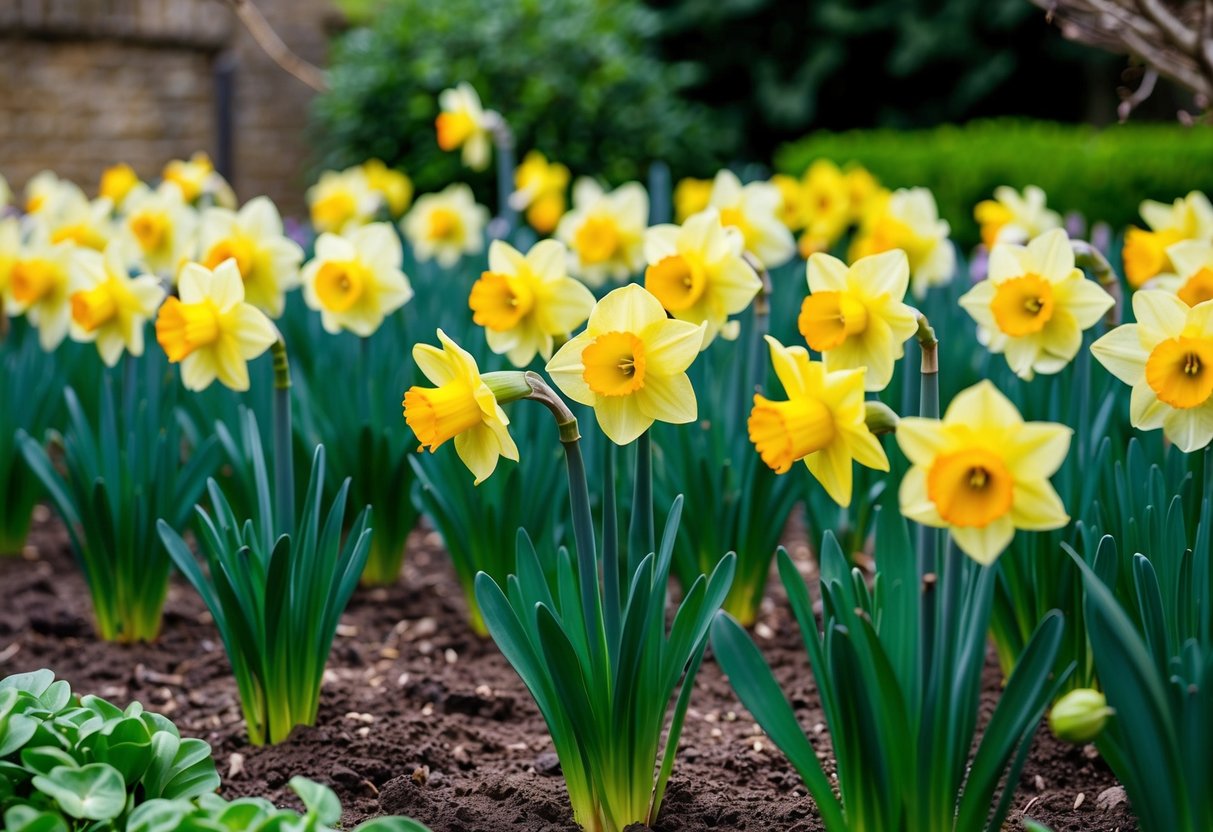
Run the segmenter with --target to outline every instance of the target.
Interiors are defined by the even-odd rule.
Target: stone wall
[[[264,192],[276,200],[286,213],[300,213],[308,155],[304,134],[312,91],[270,61],[221,0],[3,0],[0,4],[0,171],[17,191],[35,172],[48,167],[92,190],[104,166],[126,160],[144,177],[155,177],[167,160],[203,150],[218,158],[219,69],[226,69],[231,82],[231,169],[233,184],[242,201]],[[333,10],[331,0],[254,0],[287,44],[310,61],[323,64]]]

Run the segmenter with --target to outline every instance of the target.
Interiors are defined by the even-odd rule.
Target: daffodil
[[[24,244],[10,267],[5,302],[6,312],[10,315],[23,315],[38,331],[40,344],[45,351],[52,352],[61,344],[67,334],[71,317],[69,284],[72,266],[72,256],[76,246],[66,242],[52,244],[40,233]]]
[[[144,354],[144,326],[153,316],[166,295],[159,280],[152,275],[130,276],[127,266],[130,258],[121,250],[123,243],[113,240],[102,253],[87,249],[76,249],[70,282],[71,336],[76,342],[94,342],[103,361],[107,366],[115,366],[125,350],[135,357]]]
[[[691,422],[698,416],[695,394],[686,371],[700,351],[707,323],[697,325],[668,318],[659,300],[638,284],[630,284],[607,294],[592,310],[585,330],[560,348],[546,367],[557,386],[573,400],[594,408],[598,424],[609,439],[620,446],[632,442],[657,421],[679,424]]]
[[[405,393],[403,401],[404,418],[424,448],[432,453],[448,440],[454,439],[456,453],[474,475],[477,486],[493,473],[501,456],[518,461],[518,450],[508,431],[509,420],[481,374],[474,358],[450,339],[440,328],[437,333],[443,349],[426,344],[414,345],[413,359],[434,388],[414,386]]]
[[[493,352],[506,355],[515,367],[524,368],[539,354],[546,360],[551,359],[556,339],[564,340],[587,319],[594,304],[593,295],[584,285],[567,274],[568,255],[564,245],[555,240],[543,240],[532,247],[525,256],[504,241],[494,241],[489,247],[489,268],[473,285],[469,298],[474,322],[486,328],[486,339]]]
[[[987,279],[978,283],[960,299],[960,304],[978,324],[978,338],[993,354],[1005,354],[1009,367],[1022,379],[1031,380],[1036,372],[1051,374],[1061,371],[1077,354],[1082,345],[1082,332],[1093,326],[1115,302],[1110,295],[1075,266],[1074,252],[1064,229],[1055,229],[1035,238],[1026,247],[1009,243],[996,243],[990,255]]]
[[[1213,436],[1213,300],[1191,307],[1173,293],[1163,290],[1142,290],[1134,294],[1132,300],[1136,323],[1121,325],[1092,344],[1092,353],[1112,374],[1131,387],[1130,420],[1134,427],[1143,430],[1163,429],[1165,436],[1184,452],[1192,452],[1208,445]]]
[[[100,178],[98,190],[98,197],[110,200],[113,205],[121,207],[125,199],[140,182],[138,175],[129,164],[121,163],[105,168]]]
[[[62,189],[76,187],[73,183],[60,179],[53,171],[43,170],[34,175],[26,184],[24,193],[25,197],[24,209],[27,214],[37,214],[56,202],[56,198]]]
[[[379,198],[371,187],[366,171],[361,167],[354,167],[341,171],[324,171],[317,182],[307,190],[307,199],[312,223],[317,232],[342,233],[346,230],[371,222],[379,203]]]
[[[444,268],[451,268],[466,254],[480,253],[484,245],[484,229],[489,217],[488,209],[476,203],[471,190],[466,184],[452,184],[440,192],[421,196],[403,220],[403,231],[413,247],[416,258],[421,261],[433,258]]]
[[[557,227],[556,236],[570,248],[573,274],[591,287],[600,287],[609,280],[623,281],[644,267],[643,240],[648,221],[649,203],[647,192],[638,182],[626,183],[608,194],[593,179],[581,178],[575,184],[573,191],[573,209],[563,216]]]
[[[122,221],[121,235],[132,244],[127,247],[135,254],[139,265],[165,279],[174,279],[180,267],[191,257],[198,218],[197,212],[186,203],[179,188],[171,183],[166,183],[154,190],[139,185],[129,196],[126,213]]]
[[[645,236],[645,257],[649,264],[645,273],[645,288],[654,295],[674,318],[696,324],[703,323],[707,325],[703,349],[722,331],[726,338],[736,337],[736,326],[726,327],[729,316],[743,311],[763,286],[753,268],[744,260],[744,241],[737,229],[723,227],[717,210],[710,208],[691,217],[682,226],[660,225],[648,229]]]
[[[1150,231],[1132,227],[1126,232],[1123,255],[1126,278],[1134,288],[1140,287],[1153,277],[1173,273],[1174,269],[1166,251],[1174,244],[1184,240],[1213,241],[1213,206],[1202,192],[1193,191],[1184,198],[1176,200],[1170,205],[1150,200],[1143,201],[1139,211]]]
[[[993,249],[996,243],[1005,242],[1024,244],[1047,231],[1061,227],[1060,215],[1046,207],[1047,198],[1045,192],[1037,186],[1030,185],[1024,188],[1022,195],[1010,186],[1001,186],[994,189],[994,199],[981,201],[974,209],[974,216],[980,227],[982,240],[987,249]]]
[[[864,369],[828,371],[823,363],[812,361],[804,348],[784,346],[772,336],[766,336],[776,374],[788,397],[788,401],[773,401],[756,394],[748,423],[749,437],[764,462],[778,474],[786,473],[795,461],[802,460],[834,501],[844,507],[849,505],[852,495],[852,461],[879,471],[889,471],[888,460],[879,442],[865,424]]]
[[[745,249],[767,269],[775,268],[790,259],[796,251],[796,245],[790,231],[780,220],[778,214],[782,201],[779,189],[767,182],[752,182],[743,186],[737,176],[728,170],[722,170],[715,177],[708,205],[717,209],[724,225],[737,228],[744,238]]]
[[[51,205],[37,215],[40,222],[44,223],[52,243],[67,242],[98,251],[104,250],[115,233],[113,218],[114,205],[110,199],[102,196],[90,202],[80,189],[73,187],[59,190]]]
[[[899,249],[859,259],[851,266],[825,253],[814,253],[807,263],[808,296],[802,304],[798,325],[810,348],[821,353],[825,369],[832,371],[867,367],[864,383],[869,391],[883,390],[892,378],[895,363],[904,353],[904,342],[917,331],[917,313],[903,302],[909,284],[909,268],[905,254]]]
[[[688,177],[680,180],[675,187],[673,194],[673,200],[676,222],[681,223],[695,214],[699,213],[708,207],[713,185],[712,180],[692,178]]]
[[[862,166],[852,165],[846,170],[845,174],[850,215],[850,222],[855,223],[861,222],[871,210],[874,203],[882,200],[887,191],[883,189],[878,180],[872,173]]]
[[[0,218],[0,301],[4,300],[7,296],[12,268],[20,256],[21,248],[21,236],[19,220],[15,217]],[[0,307],[0,315],[4,315],[4,310]]]
[[[955,396],[942,420],[903,416],[896,428],[897,441],[911,464],[900,486],[901,511],[906,517],[924,525],[948,529],[958,548],[983,565],[992,564],[1010,543],[1016,530],[1044,531],[1063,527],[1070,520],[1061,500],[1049,481],[1068,454],[1072,430],[1061,424],[1024,421],[1014,405],[987,379]]]
[[[1193,240],[1186,240],[1169,247],[1167,251],[1167,256],[1174,269],[1174,274],[1160,275],[1149,282],[1148,288],[1172,291],[1190,306],[1195,306],[1205,301],[1213,299],[1213,243]]]
[[[786,174],[774,174],[769,182],[776,187],[780,193],[781,201],[777,216],[789,230],[795,232],[804,228],[805,222],[803,199],[803,190],[801,180],[794,176]]]
[[[827,250],[837,242],[850,223],[850,191],[846,176],[833,162],[825,159],[818,159],[812,163],[805,173],[800,186],[800,203],[801,227],[804,232],[799,243],[800,252],[806,257],[813,252]]]
[[[548,161],[541,152],[531,150],[515,172],[515,191],[510,195],[509,204],[515,211],[525,211],[526,220],[534,229],[542,234],[551,234],[567,209],[566,194],[570,180],[570,170],[564,165]]]
[[[949,283],[955,274],[955,252],[948,238],[951,226],[940,218],[933,195],[927,188],[898,189],[880,198],[865,217],[849,254],[851,260],[894,249],[902,249],[908,257],[913,296],[923,299],[930,287]]]
[[[462,82],[455,87],[445,90],[439,96],[440,112],[436,119],[437,142],[440,148],[449,152],[462,148],[462,160],[465,165],[477,171],[484,170],[489,164],[491,152],[491,134],[500,120],[500,116],[493,111],[485,110],[475,89],[468,82]]]
[[[308,306],[320,312],[323,326],[330,334],[346,329],[362,337],[369,337],[379,328],[386,316],[396,311],[412,298],[413,292],[409,280],[401,269],[403,254],[399,238],[388,223],[375,223],[348,231],[344,236],[325,232],[317,239],[314,258],[303,269],[303,295]]]
[[[197,263],[188,263],[183,267],[178,285],[178,297],[168,297],[161,306],[155,325],[157,339],[171,363],[180,363],[182,382],[187,389],[198,391],[205,389],[216,379],[233,390],[242,391],[249,389],[248,362],[264,353],[279,337],[269,318],[262,311],[244,301],[244,285],[234,259],[221,262],[213,271]]]
[[[380,159],[370,159],[361,166],[366,178],[367,184],[372,191],[379,195],[391,218],[400,218],[411,204],[414,190],[412,181],[404,172],[387,167]]]
[[[212,203],[223,207],[234,208],[236,203],[235,196],[226,180],[216,171],[210,157],[205,152],[197,152],[188,160],[174,159],[167,163],[162,173],[162,181],[172,183],[179,188],[186,203],[195,204],[203,197],[209,197]]]
[[[282,220],[276,207],[268,197],[260,196],[246,203],[238,212],[223,208],[208,208],[202,212],[198,238],[199,262],[208,269],[214,269],[225,260],[234,259],[243,280],[246,300],[275,319],[282,315],[285,305],[285,294],[299,285],[299,269],[304,253],[297,243],[284,236]]]

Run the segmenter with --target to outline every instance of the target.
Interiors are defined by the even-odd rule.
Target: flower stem
[[[633,575],[640,561],[648,554],[655,551],[655,530],[652,492],[652,446],[651,431],[647,430],[638,439],[636,445],[636,476],[634,486],[629,533],[628,560],[628,573]]]
[[[270,348],[273,359],[274,389],[273,420],[274,425],[275,509],[277,534],[290,534],[294,527],[294,488],[290,391],[291,385],[289,361],[284,339],[280,336]]]
[[[938,534],[936,529],[920,524],[918,528],[918,566],[920,585],[920,608],[919,613],[922,680],[929,679],[933,660],[936,622],[936,594],[938,586],[937,564]],[[940,408],[938,382],[938,340],[926,316],[920,313],[918,319],[918,330],[916,336],[921,351],[920,372],[920,391],[919,414],[925,418],[939,418]]]
[[[754,395],[762,385],[765,378],[763,352],[762,348],[763,338],[768,333],[770,317],[770,297],[772,293],[772,285],[768,270],[747,253],[744,257],[760,278],[762,285],[753,301],[752,310],[753,314],[744,389],[741,398],[741,425],[745,425],[748,412]]]
[[[510,197],[513,191],[515,175],[515,143],[512,131],[504,119],[501,119],[492,131],[497,157],[498,215],[502,228],[500,232],[501,238],[507,238],[517,223],[517,213],[510,203]]]

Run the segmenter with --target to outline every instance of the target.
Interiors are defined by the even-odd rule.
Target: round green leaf
[[[127,796],[125,784],[119,772],[113,767],[104,763],[94,763],[78,768],[58,766],[47,775],[36,776],[33,780],[34,787],[54,800],[71,817],[98,821],[111,820],[119,816],[125,808]]]

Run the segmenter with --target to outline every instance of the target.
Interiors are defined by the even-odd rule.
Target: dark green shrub
[[[865,165],[888,187],[923,185],[934,191],[942,216],[952,223],[954,237],[962,246],[974,245],[979,240],[972,213],[974,204],[989,197],[997,185],[1038,185],[1047,192],[1050,207],[1062,212],[1079,211],[1091,221],[1104,220],[1116,228],[1140,221],[1137,208],[1144,198],[1170,201],[1195,189],[1213,193],[1213,129],[1160,124],[1130,124],[1104,128],[1013,120],[990,120],[918,131],[879,130],[813,134],[781,148],[775,159],[778,169],[797,174],[819,157]]]
[[[704,107],[686,102],[679,93],[696,76],[693,65],[660,63],[648,50],[657,29],[657,16],[636,0],[603,3],[580,0],[525,0],[487,4],[481,0],[388,0],[367,26],[352,29],[337,41],[332,55],[329,92],[318,99],[314,109],[319,161],[326,168],[341,168],[374,157],[406,170],[422,191],[468,176],[455,153],[444,153],[437,147],[434,126],[439,91],[466,80],[477,89],[486,107],[501,112],[514,130],[520,150],[537,148],[579,173],[601,175],[614,182],[643,177],[650,160],[665,160],[686,172],[712,168],[730,151],[733,133]],[[488,184],[487,174],[476,181]]]

